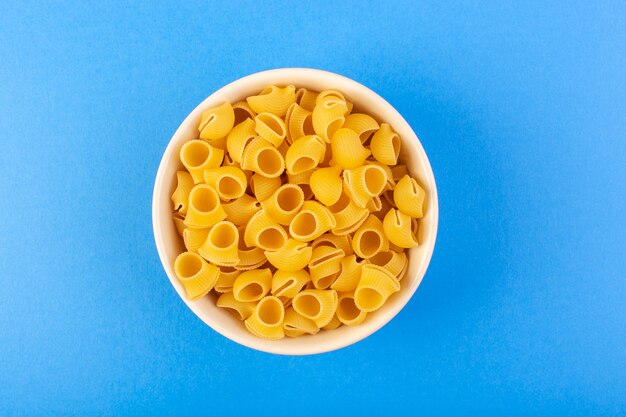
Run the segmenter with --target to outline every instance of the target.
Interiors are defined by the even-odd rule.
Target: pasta
[[[189,140],[181,146],[179,156],[182,167],[176,173],[171,190],[172,218],[185,250],[174,260],[174,272],[190,301],[212,293],[217,306],[230,312],[252,335],[269,340],[308,336],[343,326],[356,326],[362,323],[401,288],[400,281],[410,266],[406,250],[419,244],[420,219],[426,214],[427,193],[410,174],[401,154],[401,138],[390,125],[358,110],[353,113],[353,104],[340,91],[329,89],[320,92],[288,85],[271,85],[256,94],[231,104],[223,103],[204,111],[197,125],[199,138]]]

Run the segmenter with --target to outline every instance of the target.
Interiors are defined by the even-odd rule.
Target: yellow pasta
[[[219,274],[219,268],[204,261],[198,254],[191,252],[184,252],[177,256],[174,265],[174,271],[178,279],[184,288],[189,299],[195,300],[207,294],[213,287],[217,281]]]
[[[276,297],[268,296],[260,300],[251,316],[245,320],[245,326],[251,333],[263,339],[274,340],[280,339],[284,337],[283,323],[284,317],[284,304]]]
[[[217,306],[225,309],[234,315],[238,319],[242,321],[246,319],[251,316],[254,311],[256,307],[257,302],[244,302],[236,300],[232,292],[228,292],[219,296],[216,303]]]
[[[193,252],[197,252],[200,247],[204,244],[208,236],[210,229],[203,229],[189,228],[189,227],[184,229],[183,234],[183,238],[184,244],[188,251]]]
[[[244,302],[255,302],[260,300],[269,293],[271,286],[272,274],[269,268],[262,269],[256,269],[242,272],[235,280],[233,284],[233,294],[236,300]]]
[[[321,246],[326,246],[341,249],[345,255],[351,255],[353,252],[351,244],[351,238],[347,235],[338,236],[331,233],[325,233],[325,234],[316,239],[311,243],[311,247],[314,249]]]
[[[235,166],[223,166],[218,168],[210,169],[204,171],[205,183],[215,189],[219,197],[223,200],[228,201],[242,197],[246,191],[247,185],[247,179],[245,173],[239,168]]]
[[[304,286],[311,282],[310,274],[304,269],[289,272],[282,270],[278,270],[274,273],[272,281],[271,292],[274,295],[278,297],[285,297],[290,299],[300,292]]]
[[[389,248],[389,242],[385,234],[382,223],[378,218],[373,215],[370,215],[354,234],[352,241],[352,246],[355,253],[360,257],[366,259],[372,257],[380,252],[386,252]]]
[[[354,299],[356,307],[362,311],[368,313],[379,309],[392,294],[400,290],[400,285],[397,279],[388,271],[384,268],[371,264],[367,264],[362,267],[361,279],[354,293]]]
[[[279,177],[285,169],[285,162],[283,157],[280,153],[271,143],[260,137],[257,137],[247,144],[242,156],[241,168],[245,170],[250,170],[269,178]]]
[[[258,201],[263,201],[271,197],[271,196],[281,185],[281,179],[277,177],[271,178],[266,177],[260,174],[254,174],[251,178],[249,184],[251,190],[256,197]]]
[[[287,272],[293,272],[301,270],[307,266],[312,257],[313,249],[308,245],[306,243],[297,241],[293,239],[288,239],[286,243],[281,248],[276,251],[266,251],[265,256],[267,260],[279,270]]]
[[[233,223],[226,221],[221,221],[212,227],[204,244],[198,249],[198,253],[209,262],[215,265],[222,266],[234,266],[239,264],[239,256],[238,249],[239,233],[236,227]]]
[[[288,85],[284,87],[279,87],[272,85],[262,90],[259,95],[248,97],[246,100],[249,105],[257,114],[261,113],[268,112],[280,117],[285,115],[289,106],[296,101],[295,87],[292,85]]]
[[[341,261],[346,254],[340,249],[327,246],[320,246],[314,249],[309,264],[309,268],[311,279],[315,287],[319,289],[328,289],[338,276],[341,270]]]
[[[388,251],[380,252],[367,260],[367,262],[384,268],[397,278],[396,279],[400,280],[408,264],[408,260],[404,252],[398,252],[391,250]]]
[[[298,185],[292,184],[285,184],[280,187],[267,199],[261,202],[262,207],[268,214],[272,218],[282,225],[288,226],[302,207],[304,202],[304,194],[302,190]]]
[[[366,207],[368,203],[372,198],[380,195],[387,183],[387,176],[384,169],[376,165],[369,164],[352,169],[345,170],[343,174],[343,184],[346,194],[360,207]]]
[[[403,213],[415,218],[419,218],[423,217],[423,209],[425,197],[425,190],[418,184],[416,180],[407,175],[406,175],[399,180],[393,193],[395,203],[398,209]]]
[[[392,208],[385,216],[383,223],[384,233],[391,243],[401,248],[410,248],[418,246],[418,242],[416,237],[412,230],[411,218],[398,210]]]
[[[226,147],[229,156],[234,162],[241,163],[245,146],[256,137],[255,123],[252,119],[248,118],[235,126],[227,136]]]
[[[343,192],[338,201],[333,205],[328,208],[331,213],[332,214],[336,224],[331,230],[334,235],[346,235],[355,231],[367,218],[370,212],[365,208],[358,206]]]
[[[286,115],[285,121],[287,128],[287,141],[290,145],[296,140],[304,136],[314,135],[315,133],[312,123],[312,113],[294,102],[289,108]]]
[[[223,151],[226,151],[227,136],[224,137],[219,139],[207,140],[209,139],[202,139],[211,146],[217,149],[219,149]]]
[[[282,156],[284,160],[285,157],[286,159],[286,155],[290,145],[287,141],[283,141],[279,147],[277,149]]]
[[[312,123],[315,133],[319,136],[326,142],[330,142],[335,132],[341,128],[345,120],[345,115],[349,112],[345,102],[334,98],[320,100],[318,95],[316,106],[312,109]]]
[[[341,127],[351,129],[358,134],[361,141],[364,145],[367,141],[380,127],[377,121],[372,117],[366,114],[360,113],[355,113],[347,116],[343,126]]]
[[[401,143],[400,137],[392,130],[389,124],[385,123],[381,123],[380,128],[372,137],[370,147],[373,157],[380,162],[387,165],[396,165],[400,153]]]
[[[287,172],[293,175],[314,169],[324,158],[326,150],[326,146],[322,138],[316,135],[312,135],[302,137],[294,141],[294,142],[288,150],[286,154],[285,161]]]
[[[340,320],[338,319],[336,313],[328,324],[322,327],[323,330],[334,330],[341,326],[342,324]]]
[[[253,197],[247,194],[243,194],[242,196],[230,202],[222,204],[222,206],[227,215],[225,219],[233,223],[238,226],[246,225],[255,213],[261,209],[260,203]]]
[[[295,174],[291,174],[287,173],[287,182],[292,184],[305,185],[309,185],[311,176],[316,170],[314,169],[310,169],[312,170],[305,171]]]
[[[315,322],[318,327],[322,327],[328,324],[332,319],[337,308],[338,298],[336,291],[332,290],[310,289],[299,293],[293,298],[292,305],[296,312],[305,317]]]
[[[374,214],[382,209],[382,201],[380,197],[378,196],[373,196],[367,203],[365,208],[370,212]]]
[[[349,326],[353,326],[361,324],[365,320],[367,316],[366,312],[362,311],[356,306],[354,298],[354,294],[348,293],[342,294],[339,297],[336,315],[341,322],[342,323]]]
[[[319,329],[313,320],[305,317],[298,313],[292,308],[288,308],[285,312],[283,327],[285,335],[289,337],[297,337],[306,334],[315,334],[319,332]]]
[[[177,181],[177,185],[175,190],[171,196],[172,204],[173,202],[174,211],[178,212],[184,215],[187,213],[187,206],[190,193],[194,186],[194,181],[192,177],[188,172],[184,171],[176,171]]]
[[[339,275],[331,285],[331,289],[341,292],[351,292],[356,289],[361,277],[362,268],[364,261],[358,262],[356,255],[349,255],[341,260],[341,271]]]
[[[383,198],[380,198],[381,207],[380,210],[374,212],[373,214],[377,217],[382,221],[383,220],[385,216],[391,208],[394,208],[387,200],[383,195]]]
[[[226,219],[226,214],[220,202],[217,192],[211,187],[205,184],[199,184],[194,187],[190,193],[189,198],[188,210],[184,222],[187,227],[198,228],[208,228],[220,221]]]
[[[173,220],[177,231],[180,236],[182,237],[185,229],[184,218],[182,214],[178,213],[174,212],[176,213],[173,213]]]
[[[215,292],[223,294],[224,293],[232,292],[232,288],[235,280],[242,272],[232,267],[220,267],[220,273],[217,281],[214,287]]]
[[[352,112],[353,104],[347,100],[343,94],[339,91],[330,89],[331,90],[326,90],[322,91],[317,95],[316,100],[316,105],[322,104],[323,102],[334,101],[341,102],[346,108],[346,115]]]
[[[316,170],[311,174],[309,182],[313,193],[316,199],[326,206],[330,206],[336,203],[339,199],[343,190],[343,182],[341,176],[342,170],[340,166],[333,166],[325,168],[320,168]]]
[[[400,165],[402,164],[391,167],[390,168],[390,169],[392,173],[392,177],[395,182],[399,181],[400,179],[406,175],[408,175],[408,170],[406,165]]]
[[[336,221],[328,208],[317,202],[313,201],[305,201],[300,211],[293,219],[289,227],[290,234],[294,239],[305,242],[310,242],[336,226]]]
[[[316,101],[318,94],[317,92],[304,88],[300,88],[296,90],[296,102],[303,108],[309,111],[312,111],[316,104]]]
[[[340,128],[332,135],[331,144],[333,159],[333,161],[344,169],[351,169],[356,168],[364,164],[366,158],[370,155],[370,151],[365,148],[361,143],[358,135],[350,129]]]
[[[389,166],[384,164],[377,161],[376,161],[369,160],[365,163],[371,165],[375,165],[381,168],[385,171],[386,180],[386,184],[383,190],[386,191],[395,189],[396,183],[393,177],[393,173],[390,167]]]
[[[192,177],[195,184],[202,183],[204,180],[204,170],[207,169],[219,167],[222,162],[224,155],[224,151],[220,149],[213,147],[206,142],[201,140],[192,140],[187,142],[181,147],[180,154],[180,160]]]
[[[249,247],[255,246],[267,251],[274,251],[279,249],[287,242],[287,234],[281,225],[271,218],[265,210],[262,209],[254,215],[252,217],[246,226],[244,234],[244,238],[245,244]]]
[[[201,120],[198,129],[200,133],[200,138],[212,140],[226,137],[234,125],[235,118],[233,109],[231,104],[226,102],[221,105],[209,109],[202,113]]]
[[[249,270],[258,268],[265,264],[267,260],[263,249],[256,246],[250,247],[245,244],[245,231],[246,225],[238,227],[239,237],[238,252],[239,262],[234,268],[238,270]]]
[[[284,121],[279,117],[271,113],[260,113],[255,118],[255,132],[261,137],[269,142],[277,148],[282,144],[286,137],[287,133],[287,129]]]
[[[233,104],[234,118],[234,125],[236,126],[244,121],[248,118],[253,120],[256,114],[249,105],[246,101],[241,101]]]

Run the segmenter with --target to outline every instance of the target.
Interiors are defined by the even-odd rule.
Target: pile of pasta
[[[230,310],[252,334],[267,339],[299,336],[362,323],[370,313],[379,309],[392,294],[400,290],[400,282],[407,269],[408,259],[405,250],[417,246],[418,219],[423,217],[425,191],[398,160],[402,141],[388,123],[380,123],[369,115],[353,111],[353,105],[340,92],[333,90],[318,92],[289,85],[283,87],[272,85],[241,102],[221,104],[204,112],[198,126],[199,138],[185,142],[180,151],[180,159],[186,170],[177,171],[177,185],[171,197],[174,207],[174,221],[187,249],[175,259],[174,269],[189,298],[194,300],[213,291],[217,294],[217,306]]]

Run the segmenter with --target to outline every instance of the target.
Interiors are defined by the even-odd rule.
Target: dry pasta
[[[198,129],[200,133],[200,138],[204,139],[215,140],[225,137],[230,131],[233,128],[235,119],[233,108],[231,104],[226,102],[221,105],[209,109],[202,113],[201,120]]]

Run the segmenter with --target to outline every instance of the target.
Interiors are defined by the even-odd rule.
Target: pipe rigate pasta
[[[286,310],[283,325],[285,335],[289,337],[297,337],[306,334],[315,334],[319,332],[319,328],[314,321],[299,314],[291,307]]]
[[[274,147],[278,148],[282,144],[286,137],[287,133],[287,129],[284,121],[279,117],[271,113],[260,113],[255,118],[255,132],[261,137],[271,143]]]
[[[273,251],[277,250],[283,246],[287,240],[287,234],[281,225],[269,216],[265,210],[262,209],[252,216],[252,217],[246,226],[244,234],[244,238],[245,244],[249,247],[255,246],[265,250]]]
[[[347,235],[335,235],[331,233],[326,233],[316,239],[311,243],[311,247],[314,249],[321,246],[328,246],[334,248],[341,249],[345,255],[351,255],[353,252],[351,245],[351,238]]]
[[[304,202],[304,194],[301,188],[295,184],[284,184],[277,189],[269,198],[261,202],[263,209],[267,212],[269,216],[276,220],[279,224],[288,226],[302,207]]]
[[[354,293],[354,298],[356,306],[362,311],[367,312],[371,312],[379,309],[392,294],[400,290],[400,285],[397,279],[388,271],[384,268],[370,264],[366,264],[362,266],[361,278],[357,287]]]
[[[331,145],[333,161],[344,169],[349,169],[356,168],[363,165],[368,156],[371,154],[370,150],[366,149],[361,143],[358,135],[353,130],[342,128],[336,131],[332,136]]]
[[[344,293],[339,296],[338,304],[336,314],[337,318],[344,324],[349,326],[353,326],[361,324],[365,320],[367,313],[361,310],[356,306],[353,293]]]
[[[387,176],[385,170],[376,165],[369,164],[363,165],[353,169],[346,169],[343,173],[343,185],[346,193],[357,206],[361,207],[366,207],[368,203],[372,198],[380,195],[387,184]]]
[[[289,229],[290,234],[294,239],[306,242],[312,241],[323,234],[336,226],[336,222],[328,208],[319,203],[312,201],[305,201],[299,213],[295,216],[290,224]]]
[[[226,102],[221,105],[208,109],[202,113],[201,120],[198,129],[200,133],[200,138],[204,139],[213,140],[223,138],[230,132],[234,125],[234,113],[231,103]]]
[[[287,128],[287,140],[288,144],[292,144],[296,140],[304,136],[314,135],[315,133],[312,123],[312,113],[294,102],[289,108],[286,115],[285,121]]]
[[[181,213],[175,212],[173,214],[173,221],[175,225],[177,231],[180,236],[183,237],[185,228],[184,220],[184,216]]]
[[[173,205],[174,211],[184,215],[187,211],[187,206],[190,193],[194,186],[194,182],[192,177],[189,172],[183,171],[176,171],[177,181],[177,185],[175,191],[172,193],[171,198]]]
[[[195,184],[204,183],[204,170],[211,168],[216,168],[220,166],[223,160],[224,154],[223,150],[212,146],[202,140],[192,140],[187,142],[181,147],[180,154],[180,159],[183,165],[191,175]]]
[[[352,241],[352,246],[355,253],[360,257],[366,259],[370,258],[381,252],[386,252],[389,248],[389,242],[385,233],[382,222],[378,218],[373,215],[369,215],[365,221],[354,234]]]
[[[188,297],[192,300],[194,300],[207,294],[214,286],[219,276],[219,267],[211,265],[201,258],[198,254],[191,252],[184,252],[177,256],[174,265],[174,271],[178,279],[184,288]]]
[[[222,204],[222,206],[227,215],[225,219],[239,226],[246,225],[255,213],[261,209],[261,205],[258,200],[247,194],[245,194],[240,197],[230,202]]]
[[[316,104],[317,97],[319,93],[305,88],[300,88],[296,90],[296,102],[303,108],[309,111],[312,111]]]
[[[344,251],[340,249],[327,246],[319,246],[314,249],[309,264],[309,268],[311,279],[315,287],[319,289],[328,289],[338,276],[341,270],[341,261],[345,255]]]
[[[190,193],[189,198],[188,210],[184,222],[187,227],[198,228],[207,228],[226,218],[226,213],[222,206],[217,193],[213,188],[205,184],[199,184],[194,187]]]
[[[408,264],[408,260],[404,252],[399,252],[392,250],[381,252],[366,260],[369,263],[383,267],[387,270],[399,280],[402,278]]]
[[[400,153],[401,145],[401,141],[399,137],[392,129],[388,123],[382,123],[379,130],[372,136],[370,148],[373,156],[377,161],[387,165],[396,165]]]
[[[265,256],[269,262],[279,270],[287,272],[293,272],[301,270],[308,265],[313,253],[313,249],[308,245],[306,243],[297,241],[293,239],[288,239],[286,243],[279,249],[275,251],[266,251]]]
[[[281,185],[281,180],[279,177],[269,178],[255,172],[252,176],[249,182],[250,189],[256,198],[259,202],[263,201],[269,198]]]
[[[351,255],[344,257],[341,261],[341,269],[340,273],[336,279],[331,285],[331,289],[341,292],[347,292],[355,290],[360,280],[361,276],[362,268],[364,261],[358,261],[356,255]]]
[[[260,300],[255,309],[249,318],[245,320],[245,326],[251,333],[261,338],[272,340],[280,339],[284,337],[283,323],[284,317],[284,306],[281,300],[273,296],[267,296]]]
[[[418,246],[417,238],[413,232],[412,227],[411,218],[407,215],[396,209],[391,209],[384,218],[383,222],[383,226],[385,234],[391,243],[401,248],[410,248]]]
[[[340,166],[333,166],[325,168],[320,168],[314,171],[311,175],[309,182],[312,191],[318,201],[327,206],[330,206],[336,203],[339,199],[343,190],[343,182],[341,176],[342,170]]]
[[[232,292],[232,288],[235,280],[241,273],[242,271],[235,269],[237,268],[224,266],[219,268],[220,270],[219,276],[214,286],[214,291],[221,294],[225,293]]]
[[[245,146],[257,136],[255,129],[255,123],[252,119],[248,118],[235,126],[227,136],[226,147],[229,156],[234,162],[241,163]]]
[[[333,290],[309,289],[301,292],[294,297],[292,303],[293,308],[301,315],[314,321],[318,327],[322,327],[328,324],[332,319],[336,311],[338,300],[337,292]]]
[[[341,326],[342,324],[341,322],[338,318],[336,314],[331,318],[331,321],[320,329],[327,330],[334,330]]]
[[[393,194],[396,205],[401,212],[415,218],[419,218],[423,217],[423,208],[425,197],[425,190],[418,184],[416,180],[407,175],[406,175],[401,179],[399,180]]]
[[[292,175],[302,173],[316,168],[323,159],[326,151],[326,146],[322,138],[316,135],[311,135],[299,138],[293,142],[286,154],[285,161],[287,172]]]
[[[249,105],[257,114],[265,112],[268,112],[280,117],[285,115],[290,105],[296,101],[295,86],[289,85],[282,87],[271,85],[262,90],[258,95],[248,97],[246,100]]]
[[[296,271],[290,271],[278,270],[273,274],[272,282],[271,293],[278,297],[292,298],[301,291],[304,286],[311,282],[310,274],[304,269],[301,269]]]
[[[225,309],[234,315],[238,319],[242,321],[246,319],[251,316],[254,311],[256,307],[256,302],[243,302],[236,299],[231,291],[223,294],[218,297],[216,304],[217,306]]]
[[[366,114],[360,113],[355,113],[347,116],[344,123],[343,128],[347,128],[353,130],[360,137],[361,143],[365,144],[370,137],[379,129],[379,125],[377,121],[372,117]]]
[[[184,229],[183,234],[183,240],[184,244],[188,251],[193,252],[197,252],[200,247],[204,244],[208,236],[210,230],[209,228],[203,229],[197,229],[188,227]]]
[[[326,142],[330,142],[335,132],[341,128],[345,120],[345,115],[349,112],[344,101],[333,99],[319,101],[319,95],[312,113],[312,123],[315,133],[319,136]]]
[[[268,141],[260,137],[257,137],[247,144],[242,155],[241,168],[245,170],[249,170],[269,178],[279,177],[285,169],[285,162],[283,157],[277,149]]]
[[[236,266],[240,262],[238,249],[239,245],[239,232],[233,223],[226,221],[221,221],[213,226],[209,232],[206,240],[202,246],[198,249],[198,253],[206,260],[211,263],[218,266]]]
[[[335,221],[335,227],[332,228],[331,233],[338,235],[346,235],[353,232],[367,219],[369,212],[366,208],[357,206],[344,192],[336,203],[329,207],[329,210],[333,216]]]
[[[238,301],[247,302],[255,302],[259,300],[269,293],[271,288],[272,272],[267,268],[263,269],[256,269],[242,272],[235,280],[233,284],[233,295]]]
[[[246,101],[241,101],[232,105],[234,113],[234,124],[235,126],[239,124],[248,118],[252,120],[256,117],[256,113],[249,105]]]
[[[247,177],[241,168],[234,166],[224,166],[217,168],[204,170],[205,183],[215,189],[221,200],[228,201],[240,198],[245,192],[247,188]]]

